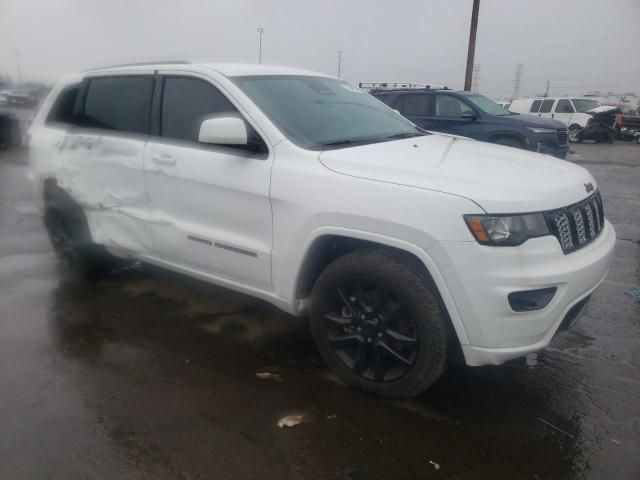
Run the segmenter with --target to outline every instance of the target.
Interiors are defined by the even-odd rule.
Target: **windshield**
[[[572,101],[575,106],[576,112],[582,113],[597,107],[600,106],[600,102],[596,100],[584,99],[573,99]]]
[[[341,80],[323,77],[283,75],[274,76],[257,76],[233,77],[234,81],[261,109],[291,141],[305,148],[314,149],[336,148],[390,140],[427,134],[399,114],[368,94]]]
[[[477,107],[484,112],[488,114],[499,116],[511,115],[511,113],[502,107],[492,100],[482,95],[471,95],[464,97],[473,103]]]

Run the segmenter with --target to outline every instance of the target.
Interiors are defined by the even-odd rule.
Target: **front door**
[[[456,97],[445,94],[437,94],[433,103],[432,113],[430,119],[432,130],[464,136],[481,140],[484,140],[481,124],[477,122],[477,115],[473,108],[464,101]]]
[[[260,287],[269,286],[271,279],[272,218],[269,193],[272,158],[268,152],[256,153],[241,149],[198,143],[198,133],[202,119],[216,115],[241,115],[224,94],[206,79],[194,76],[168,75],[158,77],[162,101],[157,103],[158,135],[149,141],[145,153],[145,168],[150,205],[152,235],[156,255],[165,261],[229,280],[234,280]]]
[[[559,99],[555,106],[553,118],[562,122],[567,125],[571,125],[571,119],[574,113],[574,108],[572,104],[569,99]]]

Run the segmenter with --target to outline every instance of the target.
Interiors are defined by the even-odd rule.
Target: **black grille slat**
[[[572,205],[565,208],[544,213],[552,234],[557,238],[564,253],[567,254],[579,249],[591,243],[601,232],[604,227],[604,216],[601,197],[598,191],[590,197],[577,204]]]
[[[557,132],[557,136],[558,144],[561,145],[566,145],[568,142],[568,133],[567,129],[558,129]]]

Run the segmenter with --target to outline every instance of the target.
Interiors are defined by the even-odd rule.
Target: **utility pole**
[[[523,64],[519,63],[516,65],[516,69],[514,77],[514,87],[513,94],[511,100],[513,101],[519,95],[522,78],[522,74]]]
[[[337,74],[338,78],[341,78],[341,74],[342,68],[341,69],[342,59],[342,50],[338,50],[338,55]]]
[[[259,52],[258,59],[260,65],[262,62],[262,36],[264,32],[264,28],[260,27],[256,29],[259,37]]]
[[[464,89],[466,91],[471,91],[473,68],[474,62],[477,28],[479,8],[480,0],[473,0],[473,5],[471,22],[469,38],[468,51],[465,80]]]
[[[17,66],[18,79],[20,86],[22,83],[21,67],[20,62],[20,55],[18,50],[15,51]]]
[[[548,97],[550,84],[550,80],[548,80],[545,92],[544,97]]]
[[[480,77],[480,71],[481,65],[476,63],[473,67],[472,88],[473,92],[478,92],[478,89]]]

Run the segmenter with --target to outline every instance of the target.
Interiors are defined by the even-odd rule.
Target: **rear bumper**
[[[567,255],[563,253],[557,240],[551,236],[532,239],[519,247],[490,247],[471,242],[438,242],[428,250],[438,266],[452,297],[469,339],[469,345],[461,345],[467,365],[501,364],[508,360],[545,348],[563,324],[572,323],[584,310],[580,305],[603,281],[608,271],[615,244],[615,231],[610,223],[606,222],[605,227],[598,238],[582,249]],[[514,312],[508,302],[509,292],[556,287],[556,292],[548,305],[538,311]]]

